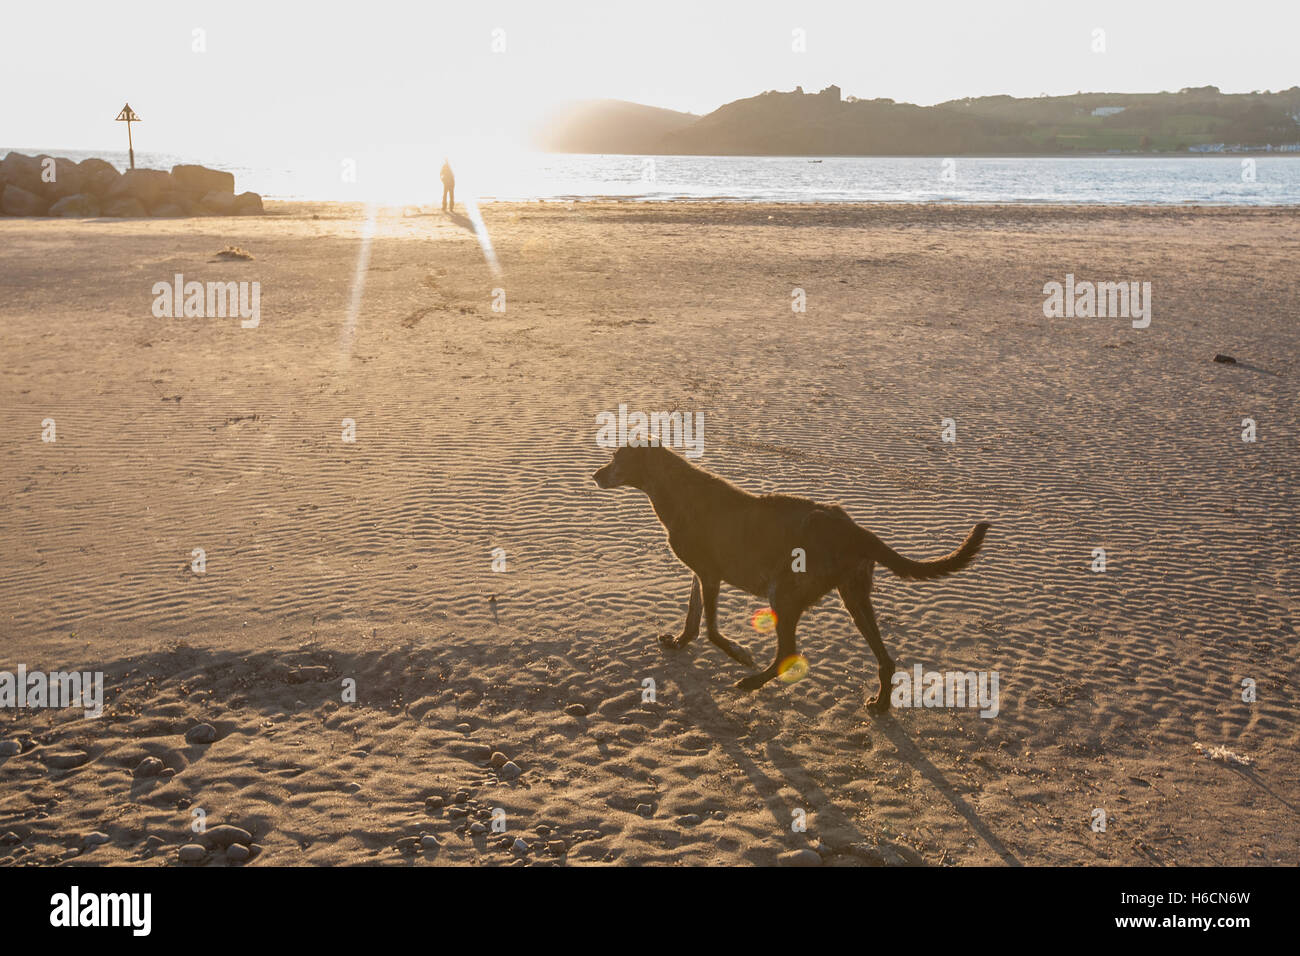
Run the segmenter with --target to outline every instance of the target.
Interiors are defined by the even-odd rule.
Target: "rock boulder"
[[[0,205],[5,215],[16,216],[41,216],[45,214],[48,207],[46,200],[36,193],[11,184],[6,184],[3,188],[3,193],[0,197]]]
[[[234,196],[235,177],[232,173],[212,169],[198,165],[177,165],[172,168],[171,174],[177,187],[197,200],[213,192],[224,193]]]
[[[238,215],[260,215],[265,214],[261,196],[253,192],[244,192],[235,197],[233,205],[233,214]]]
[[[100,207],[98,201],[92,196],[84,194],[76,194],[60,199],[49,208],[48,214],[53,217],[76,218],[97,218],[100,214]]]

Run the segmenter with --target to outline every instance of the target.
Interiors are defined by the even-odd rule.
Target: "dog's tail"
[[[896,552],[868,530],[858,528],[866,536],[869,546],[869,556],[900,577],[914,579],[928,579],[947,575],[962,569],[972,561],[980,548],[990,524],[986,521],[975,525],[959,548],[944,557],[926,561],[913,560]]]

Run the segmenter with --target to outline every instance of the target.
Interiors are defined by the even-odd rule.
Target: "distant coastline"
[[[1079,93],[1067,96],[1020,98],[993,96],[954,100],[925,107],[884,98],[866,99],[847,96],[835,85],[816,92],[774,90],[725,104],[704,117],[615,100],[580,101],[557,110],[535,131],[535,144],[547,151],[636,155],[791,156],[1080,156],[1300,152],[1300,85],[1281,92],[1226,94],[1211,86],[1143,94]]]

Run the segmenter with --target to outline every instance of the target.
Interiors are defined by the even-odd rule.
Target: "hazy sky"
[[[321,0],[314,3],[66,0],[58,3],[5,3],[0,144],[25,147],[124,148],[126,131],[112,119],[127,99],[146,121],[136,128],[136,148],[211,156],[263,156],[313,148],[359,152],[390,143],[427,143],[518,123],[564,99],[612,97],[699,113],[768,89],[817,89],[835,82],[848,94],[928,104],[968,95],[1151,91],[1212,84],[1232,93],[1300,84],[1300,0],[1237,3],[1158,0],[1118,2],[945,0],[809,2],[679,0],[575,2],[466,0],[462,3]],[[1094,28],[1105,29],[1106,53],[1091,52]],[[792,51],[792,30],[806,30],[807,52]],[[205,30],[206,52],[194,52],[194,29]],[[504,52],[493,52],[493,29],[504,30]]]

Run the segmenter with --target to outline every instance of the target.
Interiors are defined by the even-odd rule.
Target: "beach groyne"
[[[175,165],[171,170],[137,169],[121,172],[104,159],[90,158],[79,162],[43,154],[32,156],[10,151],[0,163],[0,211],[7,216],[82,218],[172,218],[196,216],[261,215],[264,211],[261,196],[252,192],[235,193],[234,174],[198,165]]]

